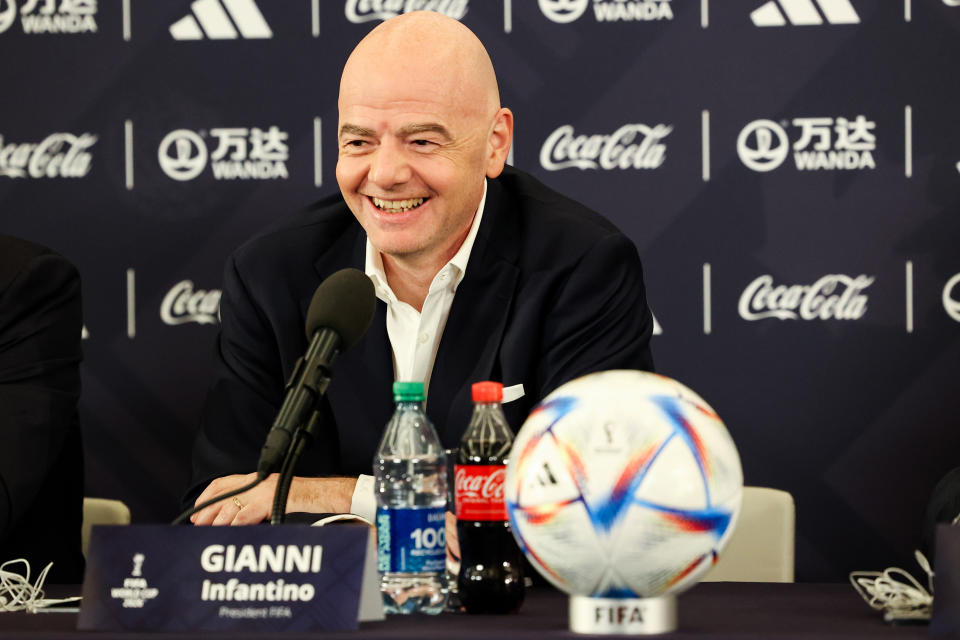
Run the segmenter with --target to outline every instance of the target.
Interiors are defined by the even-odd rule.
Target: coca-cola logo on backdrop
[[[434,11],[455,19],[459,20],[467,13],[468,5],[468,0],[347,0],[345,6],[345,15],[350,22],[358,24],[374,20],[387,20],[403,13],[420,10]]]
[[[544,169],[554,171],[568,168],[613,170],[618,169],[657,169],[665,161],[666,147],[662,142],[672,131],[673,127],[661,123],[652,127],[644,124],[625,124],[611,134],[575,135],[573,125],[561,125],[548,136],[541,148],[540,161]]]
[[[193,322],[200,324],[213,324],[219,322],[219,306],[222,292],[216,289],[206,290],[199,289],[195,290],[192,280],[183,280],[171,288],[162,301],[160,312],[161,319],[166,324],[172,326]]]
[[[90,172],[92,156],[88,150],[97,142],[98,136],[88,133],[78,135],[63,132],[51,134],[39,143],[6,143],[0,134],[0,176],[15,178],[78,178],[86,176]]]
[[[739,300],[738,311],[743,319],[751,321],[773,318],[784,320],[856,320],[862,318],[867,309],[868,297],[862,292],[874,283],[875,277],[863,275],[852,277],[841,274],[827,274],[810,285],[775,285],[772,275],[764,275],[757,278],[746,287]]]

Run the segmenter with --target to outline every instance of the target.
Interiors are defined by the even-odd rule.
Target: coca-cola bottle
[[[504,500],[504,484],[507,460],[513,441],[513,434],[502,411],[502,384],[494,382],[478,382],[471,387],[475,407],[471,422],[461,441],[455,471],[455,504],[461,561],[458,579],[458,595],[468,613],[508,613],[518,611],[524,599],[524,582],[523,557],[511,533]]]

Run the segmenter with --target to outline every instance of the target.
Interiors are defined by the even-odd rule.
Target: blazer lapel
[[[489,180],[483,217],[468,264],[465,276],[458,287],[443,334],[433,369],[428,393],[427,410],[445,447],[456,446],[469,421],[472,410],[471,385],[477,381],[500,378],[499,353],[503,334],[510,312],[519,274],[516,264],[517,231],[508,200],[497,180]]]
[[[342,473],[370,473],[372,462],[370,452],[376,449],[382,432],[392,412],[393,359],[386,328],[386,305],[378,299],[373,319],[369,328],[355,345],[339,354],[333,366],[333,376],[326,394],[337,425]],[[322,280],[341,268],[352,267],[363,270],[365,259],[365,236],[358,224],[356,238],[342,244],[345,249],[326,252],[315,265]]]

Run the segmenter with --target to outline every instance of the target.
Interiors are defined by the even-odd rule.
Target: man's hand
[[[239,525],[256,524],[269,519],[279,474],[274,473],[254,488],[233,498],[220,501],[192,515],[191,522],[197,525]],[[331,478],[314,478],[294,477],[289,492],[286,512],[349,513],[356,478],[341,477]],[[253,482],[257,474],[252,473],[245,475],[234,475],[218,478],[211,482],[197,499],[195,505]]]

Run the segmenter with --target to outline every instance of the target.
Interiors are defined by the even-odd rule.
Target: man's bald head
[[[486,178],[496,178],[502,172],[512,140],[513,117],[509,109],[500,107],[496,77],[487,51],[473,33],[457,21],[433,12],[414,12],[388,20],[371,31],[356,47],[344,67],[338,103],[339,112],[337,180],[345,201],[367,233],[368,239],[383,257],[388,279],[397,276],[399,265],[428,284],[443,265],[451,259],[465,240],[484,193]],[[419,308],[420,301],[405,300]]]
[[[414,86],[421,84],[448,92],[451,102],[474,111],[486,118],[495,113],[500,106],[499,91],[493,65],[484,46],[472,31],[458,21],[433,11],[418,11],[400,15],[381,23],[359,42],[348,59],[341,78],[339,107],[343,110],[345,93],[356,89],[358,84],[367,85],[381,72],[400,78]]]

